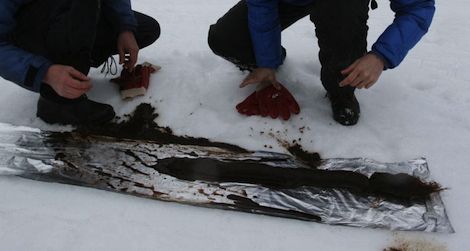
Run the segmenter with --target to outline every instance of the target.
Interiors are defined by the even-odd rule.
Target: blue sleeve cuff
[[[260,68],[267,68],[274,69],[274,70],[278,69],[281,64],[270,62],[259,62],[261,63],[257,63],[257,67]]]
[[[402,56],[401,60],[397,59],[397,57],[393,52],[389,51],[384,47],[377,43],[372,46],[371,52],[383,59],[386,64],[386,69],[392,69],[399,65],[403,58]],[[394,58],[395,60],[395,61],[393,60]]]
[[[390,65],[388,60],[380,53],[376,51],[372,50],[367,54],[372,54],[376,56],[383,62],[384,66],[384,70],[390,69]]]
[[[46,62],[39,68],[34,79],[32,91],[37,92],[39,92],[42,85],[45,77],[49,68],[52,64],[50,62]]]

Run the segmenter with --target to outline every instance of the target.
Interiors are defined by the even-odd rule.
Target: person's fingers
[[[342,86],[351,85],[357,78],[359,74],[359,72],[355,70],[353,72],[349,73],[349,75],[343,80],[339,83],[341,87]]]
[[[88,81],[91,79],[84,74],[80,72],[72,67],[71,66],[68,70],[68,71],[70,75],[71,76],[76,79],[82,81]]]
[[[73,99],[77,98],[84,94],[84,92],[76,89],[70,88],[66,88],[61,95],[62,96],[66,98]]]
[[[368,89],[373,86],[376,82],[376,80],[375,80],[371,82],[364,87],[367,89]]]
[[[118,48],[119,58],[119,64],[121,64],[121,65],[125,63],[126,59],[125,61],[125,51],[123,47],[119,47],[121,48]]]
[[[83,91],[88,91],[92,86],[90,82],[88,81],[79,81],[74,79],[70,79],[70,80],[66,82],[67,89],[68,88],[75,89]]]
[[[260,81],[255,77],[250,75],[245,79],[244,79],[240,85],[240,88],[242,88],[248,85],[255,84],[259,83]]]
[[[85,85],[81,83],[83,82],[80,82],[76,83],[67,83],[67,87],[66,85],[65,89],[71,89],[79,91],[86,92],[90,90],[91,89],[91,85]]]
[[[370,85],[374,82],[371,78],[367,78],[367,79],[361,82],[358,86],[358,88],[362,89],[364,88],[368,88],[366,87]]]
[[[355,80],[350,83],[350,86],[355,87],[356,87],[361,83],[365,82],[367,79],[366,77],[362,75],[358,75],[358,78],[357,76]]]
[[[132,49],[130,52],[130,54],[129,61],[127,63],[128,69],[132,71],[134,68],[137,62],[138,56],[138,52],[140,52],[136,49]]]
[[[355,68],[358,63],[358,61],[355,61],[355,62],[345,69],[341,71],[341,74],[346,75],[351,73]]]
[[[365,81],[361,81],[358,85],[357,83],[356,88],[361,89],[365,88],[365,87],[369,82],[367,80],[363,80]]]
[[[282,84],[281,83],[277,81],[273,81],[272,84],[277,90],[281,90],[282,88]]]

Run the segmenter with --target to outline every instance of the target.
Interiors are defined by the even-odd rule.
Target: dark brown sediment
[[[321,158],[319,154],[317,153],[313,153],[305,151],[299,144],[295,144],[293,145],[289,145],[285,146],[288,151],[294,156],[306,164],[310,167],[314,168],[318,167],[321,163]]]
[[[373,173],[369,180],[370,182],[370,190],[379,194],[391,195],[396,196],[402,198],[422,198],[428,196],[432,193],[437,192],[443,190],[439,184],[435,182],[424,182],[417,178],[403,173],[398,174],[380,173]]]
[[[268,165],[268,161],[276,161],[275,159],[269,160],[224,160],[194,156],[194,158],[173,158],[160,159],[157,164],[151,167],[160,172],[184,180],[193,181],[198,180],[212,182],[232,182],[256,184],[272,188],[295,188],[306,186],[347,189],[354,192],[396,197],[402,199],[422,198],[441,190],[440,186],[436,183],[426,183],[415,177],[405,174],[394,175],[385,173],[375,173],[370,177],[351,171],[333,171],[313,169],[321,163],[320,155],[316,153],[310,153],[302,149],[299,144],[285,147],[298,160],[302,161],[312,168],[282,168]],[[154,120],[159,116],[150,104],[141,104],[136,109],[133,114],[129,115],[127,121],[111,123],[98,127],[79,128],[76,133],[85,137],[92,135],[106,136],[118,139],[127,139],[151,141],[160,144],[172,144],[216,147],[239,153],[249,152],[238,146],[224,143],[212,142],[207,139],[174,135],[169,128],[159,126]],[[70,133],[57,133],[50,136],[54,140],[66,140],[70,137]]]
[[[310,186],[330,188],[345,188],[360,191],[365,191],[368,186],[368,178],[358,173],[347,171],[334,171],[318,170],[303,168],[287,168],[275,167],[262,163],[246,160],[237,160],[223,161],[214,159],[204,158],[188,159],[190,158],[167,158],[159,161],[153,168],[160,172],[177,178],[182,180],[193,181],[198,180],[212,182],[234,182],[252,184],[258,184],[267,187],[279,189],[292,188],[297,188],[303,186]]]
[[[370,179],[366,176],[352,171],[333,171],[304,168],[287,168],[275,167],[253,161],[239,160],[222,161],[214,159],[202,158],[191,159],[187,158],[169,158],[160,160],[153,168],[160,172],[177,178],[182,180],[193,181],[197,180],[211,182],[234,182],[252,184],[256,184],[275,189],[289,189],[307,186],[325,188],[335,188],[346,189],[354,193],[379,195],[377,196],[390,197],[398,199],[417,199],[424,198],[432,193],[440,190],[440,187],[435,183],[426,183],[415,177],[405,174],[394,175],[386,173],[375,173]]]
[[[213,142],[205,138],[198,138],[187,136],[175,136],[170,128],[159,126],[154,120],[159,116],[154,107],[149,104],[144,103],[139,105],[132,114],[125,116],[129,118],[121,122],[111,122],[100,126],[90,127],[79,127],[76,132],[86,134],[92,134],[127,139],[142,140],[153,141],[162,144],[177,144],[186,145],[209,146],[217,147],[235,152],[249,152],[249,151],[241,147],[232,144],[216,142]]]

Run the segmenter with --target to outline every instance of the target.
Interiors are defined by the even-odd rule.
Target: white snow
[[[272,146],[274,151],[284,151],[271,136],[259,133],[272,131],[282,140],[293,140],[302,137],[302,144],[306,149],[319,152],[324,158],[339,157],[366,157],[381,161],[400,161],[421,157],[428,158],[433,179],[450,188],[442,193],[451,220],[457,233],[452,235],[410,233],[334,226],[155,201],[73,186],[43,183],[12,177],[0,177],[0,250],[323,250],[381,250],[392,244],[396,238],[440,243],[449,250],[469,250],[470,225],[470,184],[470,144],[470,51],[468,44],[470,35],[469,2],[465,0],[437,1],[437,12],[430,31],[399,68],[385,72],[379,82],[372,89],[357,91],[362,110],[362,116],[358,125],[353,127],[342,127],[332,120],[329,104],[319,78],[318,50],[313,26],[307,18],[302,20],[283,33],[283,41],[288,53],[287,61],[280,71],[279,78],[297,98],[302,108],[302,113],[287,122],[255,117],[246,118],[236,113],[234,106],[252,92],[251,88],[239,89],[238,85],[245,75],[230,64],[211,53],[206,41],[208,28],[236,2],[235,0],[174,0],[168,1],[134,0],[134,8],[157,18],[162,27],[162,36],[158,42],[140,52],[140,62],[148,61],[163,66],[161,72],[153,76],[148,96],[129,102],[121,101],[117,88],[96,71],[92,72],[94,87],[89,96],[96,100],[112,104],[119,114],[129,113],[141,102],[150,102],[159,109],[158,123],[172,128],[175,133],[203,137],[236,144],[252,149],[265,149],[264,145]],[[47,125],[35,117],[37,94],[30,93],[2,79],[0,122],[52,130],[66,130],[71,128]],[[371,12],[369,41],[371,45],[392,19],[394,14],[388,9],[388,1],[379,1],[379,9]],[[298,129],[304,126],[310,127],[301,134]]]

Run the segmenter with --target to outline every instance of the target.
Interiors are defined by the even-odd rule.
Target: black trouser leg
[[[367,24],[369,7],[370,0],[317,0],[314,5],[310,18],[315,24],[319,47],[320,47],[319,58],[322,66],[321,75],[322,84],[330,94],[337,94],[354,92],[354,88],[349,86],[341,88],[339,84],[344,77],[340,72],[351,64],[356,60],[366,54],[367,50],[367,36],[368,28]]]
[[[242,0],[233,7],[222,17],[218,20],[216,24],[211,25],[209,30],[208,41],[210,47],[215,54],[224,58],[230,61],[238,66],[242,69],[250,69],[256,67],[256,60],[254,52],[250,33],[248,25],[248,9],[246,1]],[[300,19],[306,16],[310,13],[310,7],[302,7],[281,3],[279,5],[281,29],[285,29]]]

